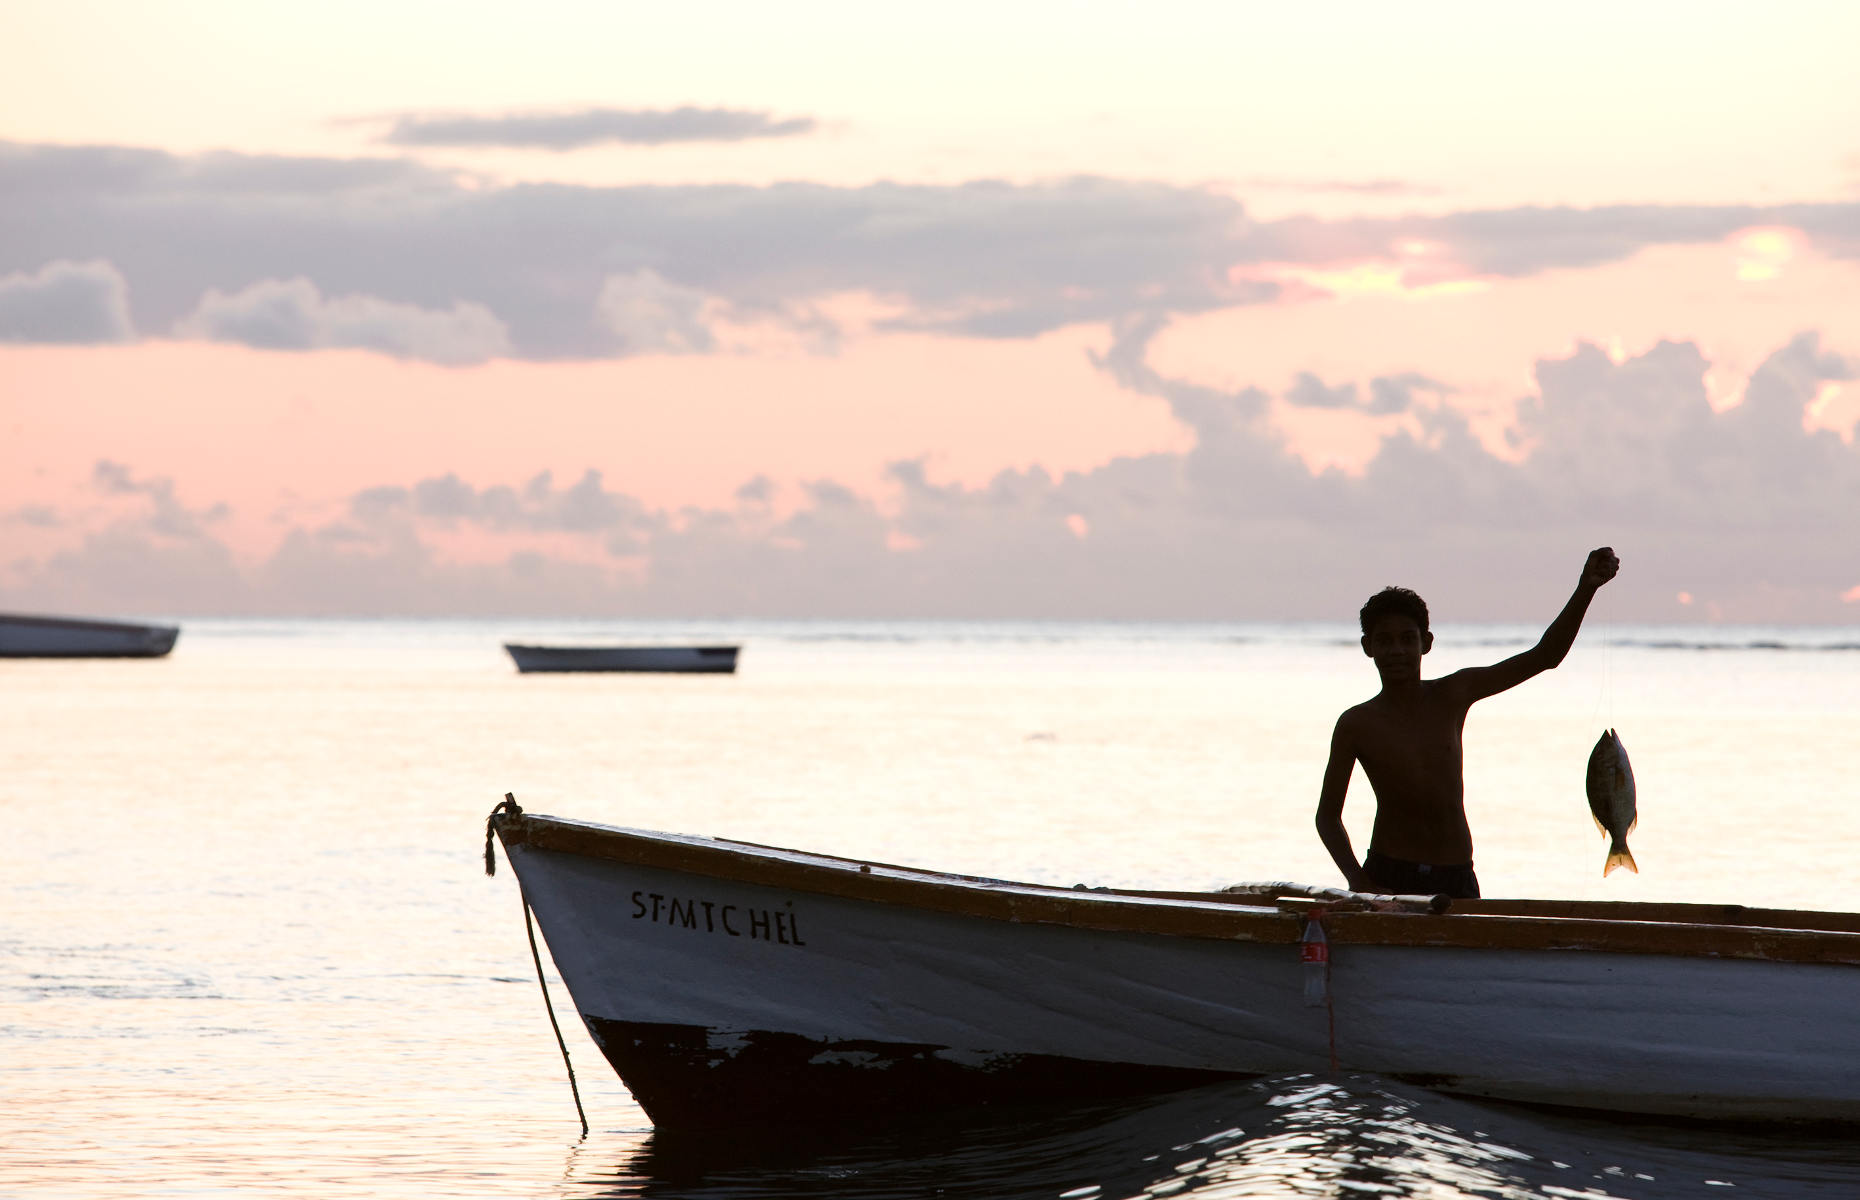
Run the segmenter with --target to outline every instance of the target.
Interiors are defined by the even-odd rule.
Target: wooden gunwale
[[[1455,901],[1452,911],[1485,916],[1531,916],[1555,918],[1588,918],[1837,932],[1860,933],[1860,913],[1783,909],[1726,904],[1670,902],[1494,899]]]
[[[994,920],[1061,925],[1088,930],[1279,944],[1298,942],[1304,922],[1260,900],[1217,893],[1090,891],[956,875],[744,843],[647,832],[527,813],[495,816],[493,823],[503,843],[699,875],[728,881]],[[1517,901],[1460,901],[1446,915],[1331,911],[1323,920],[1331,944],[1481,949],[1580,951],[1860,965],[1860,937],[1851,914],[1742,909],[1738,906],[1626,905],[1619,915],[1594,915],[1601,902]],[[1791,924],[1728,924],[1715,921],[1660,919],[1656,912],[1674,908],[1697,916],[1757,914]]]
[[[1450,912],[1457,915],[1535,917],[1713,925],[1860,933],[1860,913],[1768,908],[1716,903],[1608,901],[1536,899],[1453,899]],[[1272,902],[1260,894],[1203,893],[1175,890],[1120,891],[1123,895],[1175,899],[1196,899],[1256,906]]]

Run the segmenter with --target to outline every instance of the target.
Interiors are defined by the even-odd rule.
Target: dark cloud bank
[[[1265,262],[1325,264],[1396,255],[1400,244],[1424,240],[1477,273],[1510,277],[1621,260],[1651,245],[1712,241],[1751,224],[1793,225],[1832,253],[1860,257],[1860,203],[1769,206],[1530,208],[1415,218],[1254,222],[1233,198],[1203,189],[1095,177],[1017,184],[823,186],[816,184],[594,187],[535,184],[490,187],[404,158],[322,159],[0,143],[0,338],[16,341],[115,341],[138,335],[202,337],[282,350],[350,346],[459,366],[501,356],[538,360],[714,350],[713,315],[783,321],[819,335],[821,298],[857,290],[898,303],[897,326],[970,336],[1027,337],[1066,325],[1190,313],[1279,298],[1275,284],[1235,281],[1229,269]],[[515,118],[464,118],[457,128],[412,123],[407,138],[531,137]],[[765,116],[716,109],[656,115],[666,129],[753,125]],[[640,114],[575,114],[572,120],[613,132]]]
[[[167,481],[141,479],[120,464],[99,464],[95,489],[127,506],[117,523],[50,559],[0,563],[0,606],[97,611],[320,614],[1273,619],[1348,620],[1365,594],[1393,581],[1421,588],[1442,621],[1549,618],[1573,584],[1584,551],[1605,541],[1620,549],[1627,567],[1609,595],[1610,619],[1860,622],[1860,606],[1838,598],[1860,583],[1860,450],[1831,433],[1803,431],[1802,414],[1824,380],[1854,378],[1855,368],[1806,333],[1773,354],[1754,375],[1742,405],[1714,413],[1702,382],[1708,364],[1693,344],[1668,342],[1618,364],[1592,345],[1538,365],[1538,390],[1522,401],[1515,436],[1530,452],[1516,464],[1489,455],[1451,407],[1412,402],[1431,385],[1416,376],[1373,381],[1368,388],[1298,384],[1373,410],[1376,396],[1404,395],[1422,431],[1388,438],[1362,478],[1307,471],[1262,422],[1269,397],[1254,389],[1225,393],[1162,377],[1143,364],[1155,323],[1130,323],[1100,360],[1131,387],[1164,397],[1197,438],[1192,452],[1123,458],[1085,473],[1004,472],[983,488],[937,484],[919,461],[894,463],[895,511],[827,480],[813,484],[798,511],[776,517],[768,480],[750,480],[727,508],[654,510],[592,471],[566,483],[544,474],[517,485],[444,476],[371,488],[353,496],[342,519],[294,529],[267,562],[239,564],[212,532],[220,512],[186,510]],[[448,565],[432,549],[434,533],[463,528],[579,540],[582,562],[526,550],[488,566]],[[61,516],[38,508],[0,520],[56,526]]]

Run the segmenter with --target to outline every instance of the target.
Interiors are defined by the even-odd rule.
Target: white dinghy
[[[1380,897],[1278,884],[1203,894],[1070,889],[954,875],[701,837],[618,828],[525,813],[508,799],[488,822],[502,844],[574,1002],[596,1043],[658,1126],[702,1127],[1022,1099],[1159,1091],[1233,1076],[1334,1070],[1377,1073],[1455,1093],[1534,1103],[1692,1118],[1860,1120],[1860,915],[1705,905]]]

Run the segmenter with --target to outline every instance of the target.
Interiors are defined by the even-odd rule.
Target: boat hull
[[[983,1066],[937,1045],[810,1037],[775,1031],[722,1031],[701,1026],[640,1023],[587,1017],[586,1024],[605,1057],[658,1126],[680,1129],[854,1118],[1010,1103],[1094,1099],[1165,1092],[1227,1078],[1234,1074],[1030,1054],[995,1054]]]
[[[1038,915],[1042,890],[1082,910],[1080,922],[977,915],[955,900],[932,908],[655,864],[554,850],[506,837],[507,851],[567,986],[593,1038],[654,1121],[672,1128],[1057,1096],[1079,1097],[1182,1087],[1226,1076],[1341,1070],[1387,1074],[1463,1094],[1566,1106],[1703,1118],[1860,1119],[1860,968],[1844,963],[1481,945],[1353,944],[1343,929],[1323,980],[1301,958],[1304,919],[1208,901],[1158,901],[973,881],[949,885]],[[1477,917],[1406,918],[1421,925]]]
[[[0,614],[0,657],[65,658],[147,658],[164,656],[172,650],[179,633],[178,627],[96,620]]]
[[[505,644],[520,673],[554,672],[734,673],[739,647],[732,646],[564,647]]]

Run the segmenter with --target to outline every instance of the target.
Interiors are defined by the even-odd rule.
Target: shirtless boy
[[[1470,705],[1557,666],[1569,652],[1594,593],[1617,574],[1620,560],[1606,547],[1590,552],[1574,593],[1534,647],[1494,665],[1461,670],[1435,680],[1421,679],[1421,659],[1433,646],[1425,603],[1411,590],[1388,587],[1369,600],[1360,611],[1363,652],[1374,660],[1383,686],[1376,696],[1345,711],[1336,724],[1316,815],[1317,832],[1354,891],[1391,894],[1444,894],[1472,899],[1480,894],[1473,868],[1473,844],[1464,809],[1462,730]],[[1359,865],[1341,817],[1346,791],[1357,762],[1361,762],[1377,799],[1377,809],[1368,854]]]

